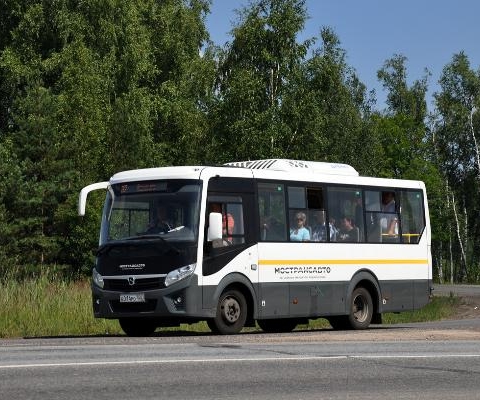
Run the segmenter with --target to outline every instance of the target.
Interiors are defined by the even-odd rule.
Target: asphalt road
[[[434,289],[433,294],[436,295],[445,296],[451,294],[457,296],[471,296],[480,297],[480,285],[461,285],[457,284],[453,285],[447,284],[434,284]]]
[[[265,334],[243,334],[234,336],[190,335],[166,335],[149,338],[103,337],[0,340],[0,399],[276,399],[437,399],[480,399],[480,319],[467,328],[417,325],[376,328],[362,332],[336,332],[324,330],[275,335]],[[444,340],[440,334],[461,330],[474,335],[461,340]]]

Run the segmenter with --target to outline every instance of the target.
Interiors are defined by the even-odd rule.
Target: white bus
[[[431,236],[425,185],[419,181],[385,179],[360,176],[351,166],[341,164],[277,159],[229,163],[223,166],[189,166],[143,169],[116,173],[109,181],[92,184],[82,189],[79,200],[79,215],[84,215],[88,192],[99,189],[107,189],[92,282],[93,312],[97,318],[118,319],[124,332],[131,336],[151,335],[156,328],[206,320],[213,333],[236,334],[245,326],[255,326],[255,321],[266,332],[289,331],[311,319],[326,317],[334,329],[365,329],[372,323],[381,323],[381,313],[415,310],[428,303],[432,287]]]

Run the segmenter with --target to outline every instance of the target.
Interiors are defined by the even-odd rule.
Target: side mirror
[[[210,242],[215,240],[222,239],[222,215],[221,213],[211,212],[209,215],[209,225],[207,237],[207,241]]]
[[[92,191],[102,189],[106,189],[108,186],[109,182],[98,182],[100,183],[95,183],[87,186],[82,189],[79,196],[78,205],[78,215],[80,216],[84,216],[85,214],[87,195]]]

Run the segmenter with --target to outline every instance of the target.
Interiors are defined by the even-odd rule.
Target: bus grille
[[[164,282],[164,278],[160,278],[136,278],[134,284],[132,285],[129,283],[128,278],[122,279],[104,279],[104,290],[114,291],[131,292],[143,291],[160,289],[165,288]]]

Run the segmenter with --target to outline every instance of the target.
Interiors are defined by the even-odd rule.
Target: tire
[[[244,296],[240,291],[233,289],[223,292],[219,299],[215,318],[208,320],[207,323],[213,333],[226,335],[239,333],[243,328],[245,324],[247,316],[247,304]]]
[[[271,319],[257,320],[259,327],[265,332],[272,333],[289,332],[293,331],[296,327],[299,322],[295,319],[284,318],[286,319]]]
[[[120,326],[127,336],[134,337],[143,337],[150,336],[156,331],[157,325],[154,320],[143,318],[120,318],[119,321]]]
[[[361,287],[357,287],[352,293],[350,307],[350,311],[347,317],[351,329],[360,330],[368,328],[371,322],[373,315],[373,304],[371,296],[367,289]]]

